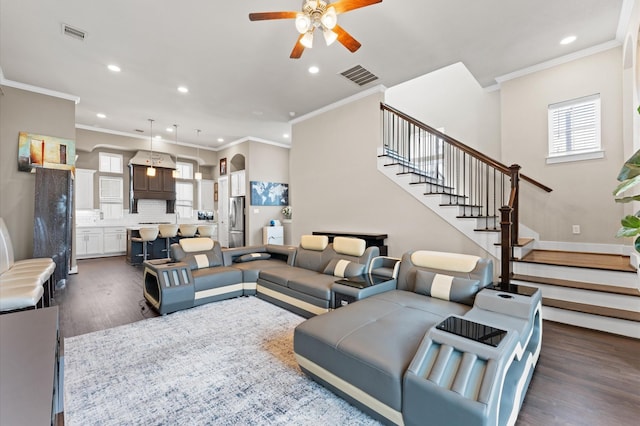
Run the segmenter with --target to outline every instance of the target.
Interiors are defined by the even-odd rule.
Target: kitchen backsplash
[[[76,210],[76,226],[133,226],[142,223],[168,222],[171,223],[194,223],[199,222],[196,217],[179,217],[175,214],[166,214],[166,202],[162,200],[138,200],[138,214],[129,214],[128,210],[123,210],[123,218],[119,219],[101,219],[100,210]]]

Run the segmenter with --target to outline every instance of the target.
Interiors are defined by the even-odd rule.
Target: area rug
[[[214,303],[160,317],[147,319],[136,323],[64,339],[64,426],[84,425],[272,425],[377,425],[376,421],[305,376],[295,362],[292,341],[294,328],[305,319],[255,297],[243,297]]]

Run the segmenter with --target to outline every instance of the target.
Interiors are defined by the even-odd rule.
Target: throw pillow
[[[473,306],[475,295],[481,288],[479,280],[475,280],[444,275],[422,270],[417,270],[416,275],[415,292],[419,294],[469,305]]]
[[[256,260],[263,260],[268,259],[272,256],[268,253],[267,253],[261,252],[263,253],[251,253],[242,255],[237,257],[233,262],[236,263],[241,263],[248,262]]]
[[[337,259],[333,258],[329,263],[324,270],[324,274],[337,276],[338,277],[345,278],[357,276],[363,274],[364,272],[365,265],[354,262],[349,261],[342,259]]]

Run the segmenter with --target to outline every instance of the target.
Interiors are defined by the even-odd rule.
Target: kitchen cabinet
[[[137,213],[137,200],[143,199],[166,200],[166,213],[174,213],[175,209],[176,192],[175,179],[173,176],[173,169],[156,167],[156,176],[147,176],[146,171],[147,167],[143,165],[130,165],[130,213]]]
[[[103,254],[107,255],[116,254],[124,254],[126,251],[127,238],[126,235],[126,227],[108,227],[104,228],[103,237]]]
[[[91,257],[96,257],[102,255],[103,251],[103,229],[98,227],[96,228],[90,227],[92,228],[76,228],[76,258]]]
[[[83,169],[76,169],[75,176],[75,209],[94,209],[94,178],[95,170]]]
[[[245,182],[246,184],[245,177],[245,170],[241,170],[239,171],[233,172],[229,175],[231,175],[231,197],[242,196],[246,196]]]

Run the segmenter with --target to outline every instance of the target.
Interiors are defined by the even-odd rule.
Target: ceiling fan
[[[302,12],[291,11],[250,13],[248,18],[252,21],[280,19],[295,19],[295,26],[300,34],[292,51],[290,57],[295,59],[300,58],[305,48],[311,48],[313,43],[313,34],[316,29],[321,29],[327,46],[337,40],[351,52],[355,52],[361,47],[360,43],[341,27],[337,23],[337,14],[383,2],[380,0],[338,0],[332,3],[322,0],[302,0]]]

